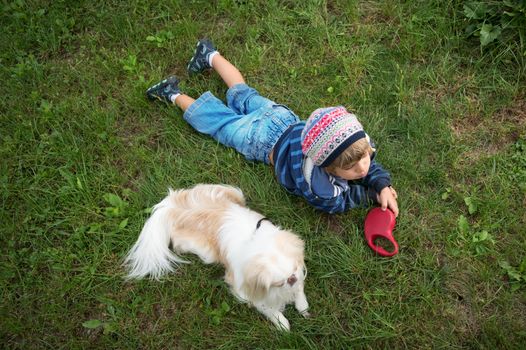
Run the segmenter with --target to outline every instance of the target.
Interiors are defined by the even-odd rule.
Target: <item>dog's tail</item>
[[[148,275],[152,278],[157,279],[167,272],[171,272],[178,263],[188,263],[170,250],[170,234],[173,223],[169,216],[174,207],[170,200],[170,195],[172,192],[170,189],[170,194],[162,201],[154,206],[151,216],[146,222],[141,232],[137,241],[124,259],[124,264],[128,271],[127,278],[142,278]]]

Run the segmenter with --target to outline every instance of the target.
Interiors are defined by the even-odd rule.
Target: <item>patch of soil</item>
[[[341,236],[345,234],[346,230],[343,224],[340,219],[336,216],[335,215],[323,214],[323,215],[326,220],[329,230]]]
[[[451,272],[445,283],[445,289],[450,297],[452,307],[446,311],[446,316],[453,324],[455,332],[462,338],[471,338],[480,332],[481,327],[473,307],[469,287],[472,283],[467,272]]]
[[[501,152],[526,134],[526,96],[518,95],[510,106],[501,109],[488,118],[483,119],[474,114],[467,115],[461,119],[456,119],[451,125],[451,129],[454,136],[459,142],[472,146],[461,156],[469,163],[474,163],[484,157],[493,156]]]
[[[400,24],[395,16],[388,16],[385,11],[380,8],[373,3],[365,2],[361,2],[359,6],[359,12],[361,16],[361,22],[366,25],[370,25],[374,24],[385,23],[392,25]]]

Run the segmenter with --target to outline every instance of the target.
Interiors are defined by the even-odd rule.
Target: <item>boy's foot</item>
[[[171,97],[173,95],[181,93],[179,87],[178,88],[179,81],[176,76],[171,76],[152,86],[146,90],[146,96],[151,100],[159,99],[158,100],[172,104]]]
[[[187,68],[189,74],[199,73],[207,69],[213,68],[212,67],[209,59],[211,54],[217,51],[212,42],[206,39],[202,39],[198,41],[194,54],[194,55],[189,62]]]

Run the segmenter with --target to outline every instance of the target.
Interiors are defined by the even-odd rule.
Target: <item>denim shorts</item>
[[[298,122],[299,118],[288,108],[263,97],[254,89],[245,84],[237,84],[228,89],[226,96],[227,106],[209,91],[203,94],[185,111],[183,118],[194,128],[200,132],[211,136],[222,144],[234,148],[249,160],[261,161],[269,165],[269,154],[279,138],[289,126]]]

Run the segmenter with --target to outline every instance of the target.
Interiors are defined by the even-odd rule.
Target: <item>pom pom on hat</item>
[[[301,137],[302,150],[303,154],[311,159],[316,166],[325,167],[329,165],[346,149],[354,142],[366,136],[362,126],[355,115],[349,112],[344,107],[340,106],[336,107],[321,108],[316,110],[310,115],[302,132]]]

